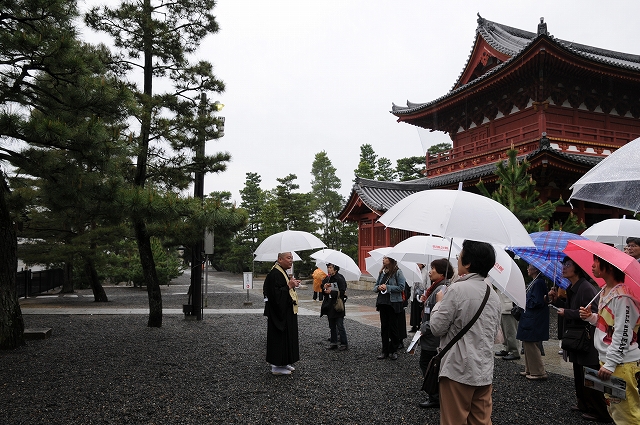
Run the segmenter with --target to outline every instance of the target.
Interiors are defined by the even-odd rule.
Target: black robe
[[[280,366],[291,365],[299,360],[298,331],[297,315],[293,311],[293,301],[289,293],[288,281],[278,268],[274,267],[265,278],[263,289],[264,296],[268,299],[265,306],[265,314],[268,318],[267,333],[267,342],[266,361],[273,365]]]

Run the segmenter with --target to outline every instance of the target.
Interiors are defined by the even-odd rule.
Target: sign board
[[[213,255],[214,253],[214,235],[213,231],[206,231],[204,237],[204,246],[205,254],[208,255]]]
[[[244,272],[243,275],[243,288],[247,290],[253,289],[253,273],[251,272]]]

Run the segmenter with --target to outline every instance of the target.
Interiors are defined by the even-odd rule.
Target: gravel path
[[[208,314],[202,322],[188,321],[177,315],[164,315],[163,328],[147,328],[145,315],[24,315],[26,327],[53,327],[53,336],[47,340],[31,341],[24,347],[10,351],[0,351],[0,373],[2,389],[0,400],[0,424],[198,424],[221,423],[256,424],[374,424],[378,423],[439,424],[438,410],[418,408],[417,404],[424,399],[417,355],[402,354],[397,361],[375,359],[379,348],[379,329],[349,320],[347,311],[346,329],[350,339],[350,350],[343,352],[326,351],[328,327],[325,317],[299,316],[301,360],[292,376],[273,376],[264,360],[266,341],[266,318],[257,314]],[[521,365],[498,360],[495,367],[493,424],[580,424],[585,422],[568,409],[574,401],[572,379],[552,373],[547,382],[530,382],[518,375]],[[146,292],[131,288],[108,288],[109,305],[144,306]],[[242,308],[247,292],[217,288],[218,294],[210,298],[209,305],[215,308]],[[163,296],[164,307],[182,305],[184,296],[172,296],[168,293]],[[85,303],[83,298],[63,299],[41,299],[45,303]],[[354,296],[349,302],[371,303],[369,298]],[[259,293],[250,295],[255,307],[260,306]]]

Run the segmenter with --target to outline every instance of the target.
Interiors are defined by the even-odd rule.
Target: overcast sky
[[[311,166],[316,154],[324,149],[331,159],[342,182],[341,194],[347,197],[351,190],[362,144],[371,144],[377,155],[389,158],[395,167],[396,159],[424,154],[424,148],[432,144],[451,141],[446,134],[417,131],[416,127],[398,123],[390,112],[393,102],[400,105],[432,101],[448,92],[462,71],[474,43],[478,12],[486,19],[532,32],[536,32],[540,17],[544,17],[550,34],[561,39],[627,53],[640,54],[637,19],[640,15],[640,0],[521,1],[333,0],[219,0],[214,12],[221,29],[203,42],[199,55],[213,64],[216,76],[226,83],[226,92],[220,95],[209,94],[209,98],[224,103],[225,137],[208,143],[207,152],[228,151],[233,156],[226,172],[205,177],[205,193],[227,189],[238,203],[247,172],[257,172],[262,178],[262,189],[273,189],[277,184],[276,179],[294,173],[301,191],[310,191]]]

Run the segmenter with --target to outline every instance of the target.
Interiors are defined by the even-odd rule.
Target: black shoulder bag
[[[435,394],[439,392],[439,377],[441,360],[446,353],[448,351],[457,343],[472,326],[476,322],[483,310],[486,304],[490,294],[490,289],[488,285],[487,286],[486,292],[482,303],[475,315],[465,327],[437,354],[431,359],[427,367],[422,386],[422,390],[429,394]]]

